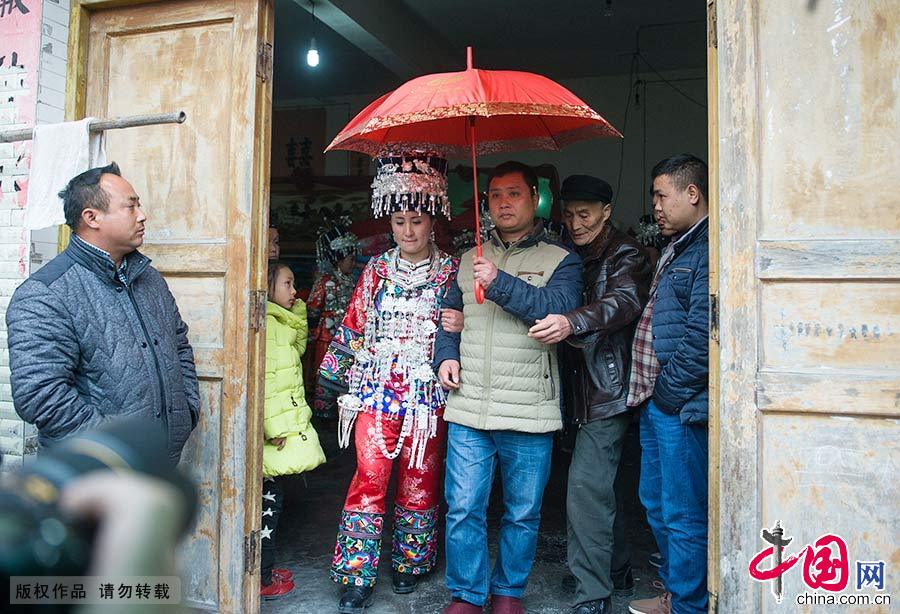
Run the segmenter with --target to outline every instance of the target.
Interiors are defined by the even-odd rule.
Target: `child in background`
[[[300,356],[306,351],[308,330],[305,304],[296,298],[293,273],[287,264],[272,262],[268,272],[268,295],[266,325],[266,373],[264,418],[263,489],[261,543],[261,597],[268,598],[281,596],[293,591],[292,572],[283,568],[273,568],[275,533],[283,502],[283,487],[280,476],[299,474],[315,468],[324,462],[325,458],[316,433],[310,422],[311,411],[305,399]]]

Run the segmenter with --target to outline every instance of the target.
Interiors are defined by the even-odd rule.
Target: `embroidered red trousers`
[[[355,442],[357,457],[357,468],[348,491],[341,517],[331,574],[336,582],[361,586],[374,586],[380,554],[383,521],[386,510],[386,496],[394,461],[385,457],[376,441],[375,414],[359,413],[355,426]],[[392,543],[392,561],[394,569],[405,573],[424,574],[431,570],[436,561],[436,542],[435,527],[444,463],[447,427],[443,419],[439,419],[437,436],[428,441],[421,469],[409,466],[409,437],[404,443],[397,461],[398,471],[397,490],[394,511],[394,527]],[[382,415],[382,431],[387,451],[395,450],[403,419],[390,419]]]

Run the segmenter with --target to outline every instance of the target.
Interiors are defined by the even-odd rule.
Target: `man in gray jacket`
[[[200,418],[199,392],[192,349],[187,338],[188,328],[180,316],[175,300],[159,272],[149,265],[150,260],[136,250],[143,242],[146,217],[133,187],[123,178],[114,162],[106,167],[91,169],[73,178],[62,192],[66,221],[74,233],[66,250],[29,277],[14,293],[6,314],[13,400],[20,418],[37,426],[39,446],[44,447],[117,416],[144,414],[162,421],[168,431],[168,459],[177,464],[184,444]]]

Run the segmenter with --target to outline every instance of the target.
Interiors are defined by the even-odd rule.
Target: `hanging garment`
[[[106,165],[104,132],[90,133],[89,126],[93,118],[87,118],[82,121],[40,125],[34,127],[31,165],[23,226],[30,231],[66,223],[62,201],[57,195],[73,177],[89,169]]]

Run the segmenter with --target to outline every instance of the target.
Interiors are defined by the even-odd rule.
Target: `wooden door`
[[[900,67],[900,3],[884,0],[785,2],[778,0],[717,0],[718,102],[718,285],[720,310],[717,444],[720,458],[718,493],[718,612],[773,612],[826,611],[796,600],[803,592],[829,596],[826,590],[813,591],[803,583],[802,562],[783,576],[783,602],[777,606],[770,582],[757,583],[747,574],[751,558],[767,546],[759,532],[779,520],[792,540],[785,558],[829,532],[845,539],[850,579],[843,594],[872,601],[832,609],[843,612],[889,612],[891,606],[875,602],[876,594],[897,594],[898,530],[900,411],[900,166],[900,101],[896,85]],[[857,588],[857,562],[885,562],[885,589]]]
[[[135,186],[148,216],[146,241],[142,249],[166,278],[190,331],[200,383],[203,415],[184,452],[182,464],[195,478],[201,491],[196,529],[179,554],[185,596],[194,606],[226,612],[258,611],[258,552],[260,513],[262,354],[261,316],[264,312],[265,229],[268,211],[268,119],[271,103],[271,81],[268,70],[271,55],[272,9],[266,0],[189,0],[139,4],[83,2],[73,6],[68,117],[110,117],[184,110],[188,114],[185,124],[134,128],[107,132],[108,159],[119,163],[124,176]]]
[[[709,612],[717,612],[721,573],[719,563],[720,459],[718,437],[720,427],[719,396],[719,332],[717,319],[711,317],[709,343],[709,435],[708,558],[707,562],[708,574]],[[719,237],[716,231],[719,221],[718,180],[719,169],[718,146],[718,102],[719,96],[718,81],[717,0],[707,0],[707,82],[708,120],[709,216],[710,238],[709,263],[709,285],[711,313],[716,315],[718,308],[718,293]]]

